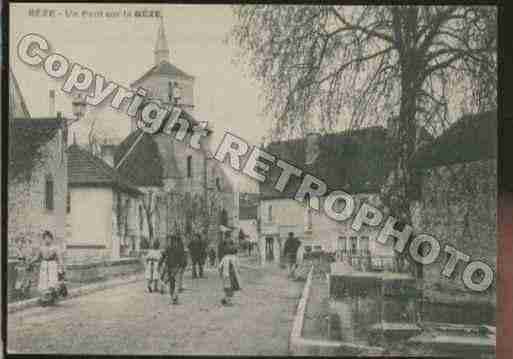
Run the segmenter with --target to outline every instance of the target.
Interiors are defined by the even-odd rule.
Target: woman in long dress
[[[32,263],[36,262],[40,262],[39,278],[38,283],[38,289],[40,293],[40,304],[47,305],[55,303],[58,296],[59,282],[59,274],[64,274],[63,259],[59,247],[54,242],[54,238],[50,231],[45,231],[43,234],[43,242],[36,255]]]
[[[224,294],[224,298],[222,298],[221,303],[225,306],[232,306],[232,298],[234,294],[234,291],[241,291],[241,283],[239,271],[239,262],[237,256],[237,249],[234,242],[227,236],[220,247],[220,258],[222,258],[219,265],[219,270],[222,281]]]

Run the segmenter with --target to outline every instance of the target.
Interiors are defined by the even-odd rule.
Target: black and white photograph
[[[497,319],[498,178],[498,5],[460,5],[248,4],[4,2],[8,8],[7,65],[3,72],[9,93],[3,99],[8,142],[3,152],[7,182],[3,258],[6,262],[3,340],[6,354],[111,355],[343,356],[496,358]]]

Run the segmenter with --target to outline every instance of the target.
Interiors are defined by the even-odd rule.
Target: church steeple
[[[155,61],[155,65],[159,64],[163,61],[170,61],[170,54],[164,28],[163,19],[161,16],[160,23],[156,42],[154,52]]]

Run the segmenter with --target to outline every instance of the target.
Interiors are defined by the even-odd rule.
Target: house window
[[[187,159],[187,176],[188,178],[192,178],[192,156],[188,156]]]
[[[54,184],[53,180],[51,176],[47,176],[45,184],[45,208],[48,210],[53,210],[54,208]]]
[[[226,226],[228,226],[228,211],[227,213],[226,209],[222,209],[220,213],[220,224]]]
[[[216,177],[216,181],[214,182],[216,182],[216,186],[217,190],[219,190],[220,192],[221,188],[221,184],[220,179],[219,177]]]
[[[69,191],[67,192],[66,203],[66,213],[70,213],[71,207],[71,196]]]
[[[268,221],[271,222],[273,221],[273,216],[272,209],[273,211],[272,205],[269,205],[268,212]]]
[[[310,230],[311,230],[313,225],[312,222],[312,210],[311,208],[307,208],[306,211],[306,217],[307,215],[306,222],[306,228]]]
[[[369,237],[367,236],[362,236],[360,240],[360,249],[362,253],[362,254],[367,255],[370,253],[369,250]]]
[[[350,244],[351,252],[352,254],[356,254],[357,248],[357,237],[355,236],[351,236],[350,239]]]
[[[346,251],[346,237],[344,236],[340,236],[338,237],[337,246],[337,250],[342,251]]]

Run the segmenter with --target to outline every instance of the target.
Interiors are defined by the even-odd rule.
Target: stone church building
[[[200,137],[200,149],[195,149],[190,146],[190,139],[195,130],[193,126],[199,123],[194,117],[194,77],[188,74],[172,64],[164,27],[161,21],[158,31],[154,52],[154,65],[130,85],[132,90],[144,88],[149,99],[159,99],[162,104],[179,106],[182,110],[179,120],[185,120],[190,124],[185,137],[182,141],[175,139],[178,126],[174,126],[171,134],[159,133],[152,135],[143,132],[135,125],[136,117],[132,119],[131,132],[116,148],[112,155],[114,168],[124,177],[145,193],[145,200],[139,211],[144,219],[147,236],[143,241],[165,241],[167,234],[178,232],[184,234],[187,241],[193,232],[204,232],[205,213],[209,221],[209,239],[217,238],[216,228],[221,224],[231,227],[238,227],[238,214],[236,196],[232,184],[220,164],[215,161],[210,150],[210,129],[207,136]]]

